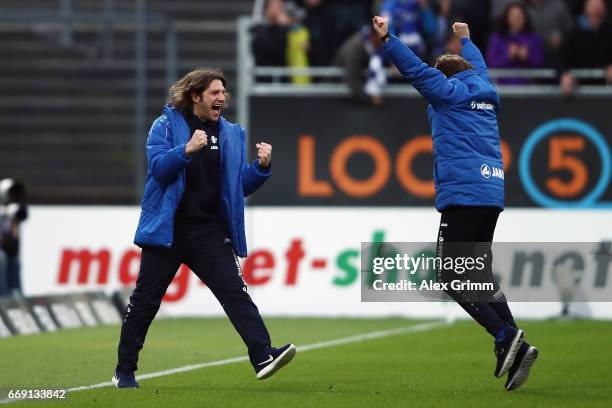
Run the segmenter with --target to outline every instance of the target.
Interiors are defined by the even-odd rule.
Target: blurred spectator
[[[3,280],[0,284],[0,295],[17,294],[21,293],[20,265],[19,256],[19,222],[11,217],[0,217],[0,278]]]
[[[287,66],[294,68],[305,68],[309,67],[308,50],[310,46],[309,43],[309,30],[298,24],[294,24],[289,31],[287,39]],[[296,84],[310,84],[310,76],[302,74],[292,75],[292,82]]]
[[[3,250],[0,247],[0,296],[4,296],[10,293],[9,287],[8,266],[8,262],[7,257]]]
[[[481,49],[486,49],[492,0],[451,0],[450,15],[450,20],[451,24],[455,22],[464,22],[469,24],[472,41]],[[500,0],[493,0],[494,3]]]
[[[335,23],[333,13],[329,1],[319,0],[304,0],[303,5],[305,8],[306,13],[303,23],[309,32],[310,43],[309,54],[309,60],[312,66],[326,66],[331,63],[335,50],[333,44],[335,41]]]
[[[518,0],[493,0],[491,4],[491,13],[490,17],[491,17],[490,21],[494,22],[498,22],[502,17],[507,8],[511,3],[514,3]]]
[[[13,294],[21,294],[20,263],[19,253],[20,241],[20,223],[26,220],[28,215],[26,200],[26,191],[24,185],[12,179],[4,179],[0,181],[0,295]]]
[[[425,59],[427,50],[425,38],[434,35],[438,27],[437,20],[428,0],[384,0],[381,9],[381,15],[389,18],[389,31],[395,35],[415,53]],[[365,86],[365,92],[372,100],[373,104],[377,106],[382,104],[382,89],[387,84],[386,62],[380,49],[371,55],[368,67],[368,76]]]
[[[431,52],[429,56],[431,60],[435,60],[440,55],[444,53],[447,47],[446,46],[448,41],[457,37],[454,34],[450,32],[450,26],[453,22],[449,21],[450,14],[451,0],[440,0],[438,3],[438,7],[436,15],[436,30],[430,43]]]
[[[563,92],[567,95],[574,91],[576,84],[576,80],[569,70],[575,68],[604,68],[607,83],[612,83],[612,27],[607,20],[607,9],[604,0],[586,0],[584,7],[584,14],[580,16],[574,30],[567,38],[563,47],[563,59],[561,80],[560,84]],[[601,81],[592,81],[586,80],[582,83],[601,83]]]
[[[339,49],[334,59],[334,65],[341,66],[344,70],[344,79],[349,87],[351,94],[356,102],[375,105],[380,101],[366,94],[364,87],[365,82],[363,72],[368,65],[371,57],[377,52],[380,42],[372,30],[369,23],[348,39]]]
[[[573,19],[579,17],[582,13],[584,6],[584,4],[585,0],[564,0],[569,12],[571,13]]]
[[[364,25],[371,24],[374,0],[323,0],[325,3],[329,3],[334,20],[334,40],[330,45],[334,49],[334,54],[344,42],[355,33],[359,31]]]
[[[507,6],[500,24],[499,30],[492,34],[487,51],[487,63],[492,68],[538,68],[544,65],[544,52],[541,38],[532,31],[530,19],[525,4],[516,1]],[[531,82],[528,78],[500,78],[498,82],[502,84],[527,84]]]
[[[287,36],[291,23],[291,19],[285,9],[283,0],[267,0],[266,7],[264,13],[264,23],[257,25],[252,28],[252,48],[256,64],[260,66],[285,66],[286,60]]]
[[[372,0],[300,0],[296,3],[305,9],[305,17],[302,22],[309,31],[310,37],[309,59],[312,66],[329,66],[338,50],[347,39],[360,30],[362,26],[370,22]]]
[[[564,37],[573,27],[573,19],[565,3],[561,0],[528,0],[528,7],[529,13],[532,22],[534,31],[538,33],[543,40],[549,60],[554,60],[558,53]]]
[[[302,23],[305,14],[303,9],[297,4],[290,0],[284,3],[286,11],[289,17],[290,23],[290,27],[287,35],[286,66],[293,68],[308,68],[310,65],[308,53],[311,48],[310,41],[310,32]],[[302,74],[292,75],[291,79],[292,83],[306,85],[310,83],[310,76]]]
[[[428,0],[385,0],[382,5],[381,10],[381,16],[389,18],[389,31],[395,35],[416,54],[421,57],[425,56],[426,50],[426,44],[424,37],[431,35],[436,31],[436,19],[430,6]]]
[[[309,66],[307,53],[309,48],[309,31],[299,23],[300,18],[299,11],[293,3],[289,3],[287,8],[283,0],[267,0],[264,15],[265,19],[263,24],[256,25],[252,29],[252,47],[256,65],[263,66],[286,66],[300,68],[305,68]],[[291,78],[293,83],[302,84],[307,84],[311,81],[307,75],[295,75]]]

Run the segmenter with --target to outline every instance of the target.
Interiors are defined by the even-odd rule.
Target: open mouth
[[[212,106],[212,110],[218,113],[220,113],[222,105],[220,104],[215,104],[213,105]]]

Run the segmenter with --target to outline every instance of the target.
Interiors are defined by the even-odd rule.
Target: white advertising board
[[[249,256],[243,260],[243,273],[250,293],[263,315],[292,316],[397,316],[422,317],[465,316],[456,305],[445,303],[362,303],[359,278],[359,243],[374,240],[424,242],[432,242],[436,239],[439,215],[435,210],[420,208],[322,208],[257,207],[246,210]],[[109,293],[118,288],[133,286],[139,272],[140,249],[131,243],[139,214],[138,207],[69,207],[33,206],[22,230],[22,279],[24,291],[28,296],[90,290],[103,290]],[[612,213],[604,210],[579,210],[509,209],[501,214],[495,236],[496,241],[519,242],[595,242],[612,239]],[[221,315],[223,311],[210,292],[186,267],[182,267],[168,290],[162,307],[165,315]],[[512,307],[518,317],[542,318],[557,315],[561,309],[560,303],[514,303]],[[612,318],[612,303],[575,304],[575,312],[597,318]]]

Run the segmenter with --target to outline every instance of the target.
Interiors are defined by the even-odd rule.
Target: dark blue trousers
[[[162,298],[173,279],[181,263],[186,264],[210,289],[222,306],[226,314],[246,345],[252,363],[266,353],[271,343],[269,334],[256,306],[248,295],[246,285],[243,280],[238,259],[235,255],[229,240],[226,227],[221,219],[215,219],[202,224],[193,225],[183,224],[175,225],[174,240],[172,248],[152,246],[143,246],[140,269],[135,288],[125,312],[118,349],[118,359],[117,370],[128,373],[137,370],[138,355],[143,346],[148,329],[160,306]]]

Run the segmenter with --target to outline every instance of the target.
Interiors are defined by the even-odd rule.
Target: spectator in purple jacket
[[[530,18],[525,5],[520,2],[515,2],[507,6],[500,24],[499,30],[493,33],[490,39],[487,54],[488,65],[493,68],[529,69],[542,67],[544,63],[544,49],[542,39],[532,29]],[[530,79],[517,77],[498,79],[498,84],[528,84],[534,82]]]

